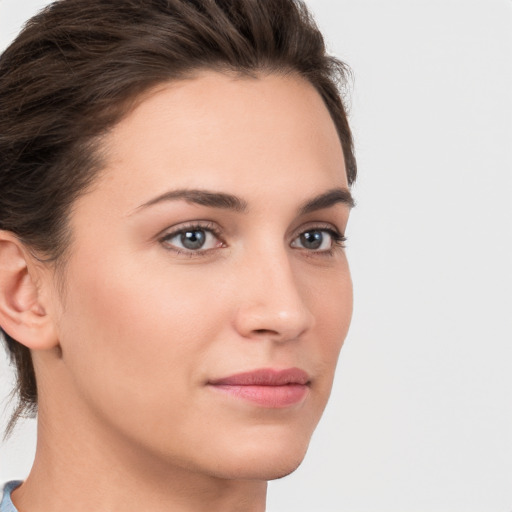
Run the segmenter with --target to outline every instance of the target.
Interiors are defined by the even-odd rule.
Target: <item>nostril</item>
[[[277,331],[273,330],[265,329],[257,329],[253,332],[257,334],[268,335],[274,335],[278,334]]]

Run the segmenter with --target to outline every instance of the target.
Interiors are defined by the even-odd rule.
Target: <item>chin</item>
[[[295,471],[300,465],[304,458],[304,454],[299,457],[291,457],[285,460],[247,460],[243,462],[238,462],[232,467],[227,460],[212,472],[212,476],[228,480],[258,480],[265,481],[276,480],[287,476]]]
[[[301,456],[301,457],[284,461],[282,460],[277,462],[271,466],[268,466],[261,469],[258,475],[251,477],[254,479],[259,479],[268,481],[283,478],[291,474],[299,467],[302,462],[305,454]]]
[[[228,479],[257,480],[273,480],[285,477],[296,470],[302,462],[306,454],[310,439],[290,439],[284,440],[277,437],[271,442],[261,442],[249,443],[244,446],[233,444],[230,450],[225,451],[216,468],[217,476]]]

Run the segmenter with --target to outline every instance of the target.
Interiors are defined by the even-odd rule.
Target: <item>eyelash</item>
[[[181,256],[185,256],[190,258],[207,256],[211,251],[227,246],[222,239],[222,234],[215,224],[209,222],[205,223],[199,222],[182,226],[174,231],[169,232],[160,237],[159,241],[167,250],[172,251]],[[221,247],[194,250],[190,249],[183,249],[175,246],[168,243],[168,241],[180,235],[191,231],[200,231],[209,232],[223,244]],[[305,233],[314,231],[328,233],[332,240],[332,245],[330,249],[321,251],[309,250],[305,248],[299,248],[308,253],[309,256],[331,257],[338,251],[345,249],[347,238],[329,225],[313,225],[297,234],[294,238],[295,240]]]

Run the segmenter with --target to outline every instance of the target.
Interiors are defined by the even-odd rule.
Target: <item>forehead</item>
[[[313,194],[335,186],[347,186],[347,182],[342,150],[335,126],[322,99],[311,84],[296,75],[267,74],[254,77],[243,77],[214,72],[203,72],[191,79],[161,84],[143,97],[135,109],[118,124],[105,139],[106,167],[103,178],[109,186],[115,186],[118,196],[126,196],[126,207],[135,207],[141,195],[162,194],[162,187],[196,188],[200,185],[211,190],[231,188],[238,193],[250,193],[263,184],[289,190],[296,188],[299,180]]]

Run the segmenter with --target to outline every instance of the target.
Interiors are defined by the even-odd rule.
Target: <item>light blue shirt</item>
[[[0,505],[0,512],[18,512],[14,506],[11,500],[11,492],[23,482],[21,481],[11,481],[6,483],[3,490],[3,494],[2,499]]]

